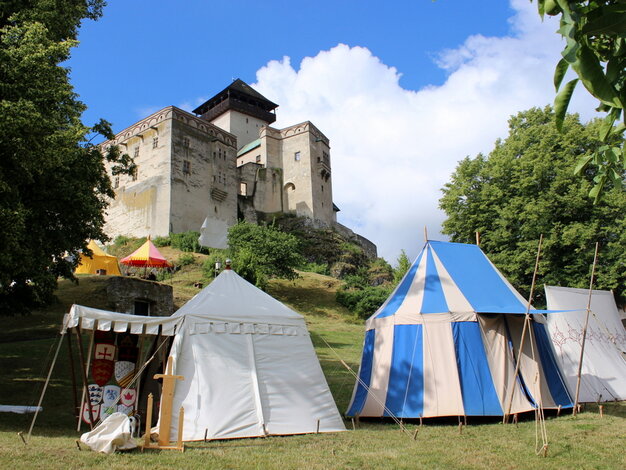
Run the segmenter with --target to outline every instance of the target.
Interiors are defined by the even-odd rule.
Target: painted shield
[[[84,422],[88,424],[91,422],[89,407],[89,403],[84,403],[82,408],[81,417],[83,421]],[[96,405],[91,407],[93,413],[94,421],[96,421],[99,419],[100,409],[100,405]]]
[[[138,339],[137,335],[132,334],[128,333],[120,333],[118,336],[118,345],[120,348],[127,347],[136,347]]]
[[[116,380],[120,386],[125,387],[129,385],[132,380],[134,373],[135,367],[135,363],[128,361],[117,361],[115,364],[115,369],[114,374]]]
[[[94,359],[106,360],[113,361],[115,358],[116,347],[114,345],[105,343],[97,343],[95,346],[94,355]]]
[[[121,390],[119,386],[115,385],[106,385],[103,389],[103,406],[111,406],[117,403],[119,400]]]
[[[103,393],[103,387],[97,384],[89,384],[88,387],[89,398],[92,405],[98,405],[102,401]]]
[[[117,411],[117,407],[115,406],[108,406],[102,405],[100,408],[100,419],[103,421],[109,416]]]
[[[128,406],[121,404],[117,406],[117,411],[125,414],[129,416],[131,415],[133,411],[133,407],[132,406]]]
[[[120,401],[123,405],[130,406],[134,405],[134,404],[136,400],[136,389],[132,388],[125,388],[121,390]]]
[[[99,359],[94,359],[92,366],[92,376],[94,381],[97,385],[104,386],[111,378],[113,374],[114,366],[114,362],[109,360]]]

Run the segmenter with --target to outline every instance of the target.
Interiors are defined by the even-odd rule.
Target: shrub
[[[301,270],[307,272],[311,272],[324,275],[330,275],[330,269],[328,265],[329,264],[321,263],[309,262],[300,267]]]
[[[195,231],[190,231],[186,232],[180,233],[173,234],[175,233],[170,234],[169,238],[170,238],[172,248],[175,248],[185,252],[208,253],[208,249],[200,245],[199,241],[200,233]]]
[[[228,250],[213,249],[206,260],[204,262],[202,266],[203,275],[206,280],[209,280],[215,277],[215,266],[216,262],[220,262],[223,268],[225,264],[225,260],[231,258],[230,254]]]
[[[169,236],[157,236],[159,237],[155,237],[152,241],[155,246],[158,247],[170,246],[171,244],[171,240]]]
[[[177,265],[182,267],[183,266],[191,265],[195,263],[195,256],[191,253],[184,253],[179,256],[179,257],[176,263]]]
[[[344,306],[361,318],[367,318],[375,312],[384,302],[390,294],[391,289],[383,287],[367,287],[362,289],[354,288],[347,289],[343,288],[339,289],[336,294],[336,299],[338,303]]]

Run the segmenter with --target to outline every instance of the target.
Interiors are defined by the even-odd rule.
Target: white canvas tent
[[[303,317],[246,281],[231,270],[225,270],[210,284],[174,314],[173,318],[185,318],[177,334],[170,354],[174,359],[174,373],[186,378],[177,384],[174,397],[171,435],[177,435],[178,409],[184,407],[184,441],[210,439],[341,431],[345,428],[329,389],[317,358]]]
[[[591,309],[585,345],[580,388],[579,402],[597,402],[626,400],[626,361],[623,355],[626,350],[626,333],[620,319],[613,295],[610,291],[592,290]],[[545,290],[548,309],[565,311],[557,314],[548,315],[547,323],[549,332],[568,387],[571,393],[575,394],[581,350],[583,329],[585,321],[589,290],[561,287],[546,286]]]
[[[146,317],[104,311],[75,305],[65,319],[64,329],[80,325],[81,329],[152,334],[174,337],[171,354],[174,364],[173,374],[184,376],[184,380],[177,382],[174,397],[171,436],[177,436],[178,411],[182,405],[185,412],[183,441],[208,439],[231,438],[341,431],[345,429],[316,355],[303,317],[246,281],[228,268],[171,317]]]

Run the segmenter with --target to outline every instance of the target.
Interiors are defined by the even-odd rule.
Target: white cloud
[[[552,76],[563,43],[555,31],[559,25],[551,18],[542,23],[535,10],[536,5],[524,0],[512,0],[511,4],[516,13],[510,20],[511,34],[505,37],[471,36],[457,48],[441,52],[436,63],[450,74],[444,84],[415,91],[403,89],[399,84],[400,71],[386,65],[366,48],[340,45],[304,60],[295,68],[288,57],[270,62],[257,72],[256,90],[279,104],[277,128],[308,120],[312,121],[331,139],[334,201],[341,209],[339,220],[379,245],[379,255],[393,263],[402,248],[414,257],[423,244],[423,227],[427,226],[429,238],[444,239],[439,230],[445,215],[437,208],[440,191],[461,158],[491,151],[496,138],[506,136],[508,118],[519,111],[551,103],[554,96]],[[585,117],[591,117],[595,103],[580,92],[572,104],[574,109],[588,110]]]

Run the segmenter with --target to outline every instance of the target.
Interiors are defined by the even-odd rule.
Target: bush
[[[338,303],[346,307],[346,308],[360,317],[365,319],[372,315],[385,301],[389,296],[391,292],[391,288],[380,287],[350,288],[346,289],[345,287],[338,290],[336,294],[336,299]]]
[[[191,253],[184,253],[179,256],[179,257],[176,263],[180,267],[194,264],[195,262],[195,256]]]
[[[206,280],[209,280],[215,277],[215,266],[216,262],[220,262],[223,269],[225,265],[225,260],[231,258],[230,254],[228,250],[213,249],[206,260],[204,262],[202,266],[203,275]]]
[[[324,275],[330,275],[330,269],[328,265],[329,264],[311,262],[303,265],[300,269],[306,272],[311,272]]]
[[[202,247],[199,242],[200,233],[195,231],[190,231],[186,232],[174,234],[173,232],[169,237],[171,242],[171,247],[178,249],[185,252],[208,253],[208,249],[206,247]]]
[[[152,241],[155,246],[158,247],[170,246],[171,244],[171,240],[169,236],[157,236],[159,237],[155,237]]]

